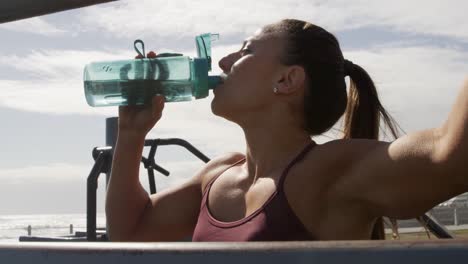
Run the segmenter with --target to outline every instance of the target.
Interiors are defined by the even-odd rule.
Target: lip
[[[223,84],[222,82],[221,84],[217,86],[217,87],[212,90],[214,95],[215,95],[219,92],[218,91]]]
[[[214,90],[213,88],[213,94],[216,94],[217,93],[217,89],[218,90],[223,86],[224,86],[227,80],[228,79],[226,74],[222,73],[224,74],[220,74],[221,82]]]
[[[228,76],[227,74],[223,73],[219,75],[222,81],[223,84],[226,80],[227,80]]]

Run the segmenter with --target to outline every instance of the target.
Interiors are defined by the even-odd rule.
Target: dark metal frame
[[[93,149],[92,154],[95,162],[87,179],[87,224],[86,237],[87,241],[97,241],[96,212],[97,197],[98,179],[101,173],[110,173],[113,154],[113,148],[109,146],[105,147],[97,147]],[[176,138],[170,138],[168,139],[151,139],[145,140],[145,147],[150,147],[148,157],[142,157],[141,161],[147,170],[149,179],[150,191],[151,194],[156,193],[156,186],[154,174],[154,170],[155,170],[166,176],[169,176],[170,172],[155,163],[155,155],[158,146],[175,145],[182,146],[205,163],[211,160],[200,151],[188,142],[182,139]],[[102,238],[98,240],[106,240]]]
[[[429,213],[424,213],[419,220],[422,221],[422,225],[426,227],[430,232],[438,238],[443,239],[453,239],[454,237],[450,232]]]
[[[53,0],[15,0],[13,1],[0,1],[0,23],[4,23],[27,18],[63,11],[109,2],[116,1],[118,0],[59,0],[61,1]]]

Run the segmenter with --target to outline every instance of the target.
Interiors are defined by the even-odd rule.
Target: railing
[[[27,264],[50,264],[63,263],[72,264],[143,263],[166,263],[177,264],[181,263],[226,264],[245,264],[250,263],[261,264],[265,263],[272,264],[297,263],[343,264],[347,263],[366,264],[396,264],[409,264],[422,263],[426,264],[441,263],[465,263],[468,258],[468,240],[436,240],[434,241],[416,241],[412,242],[394,241],[349,241],[319,242],[279,242],[207,243],[202,242],[192,243],[85,243],[66,243],[36,242],[16,244],[0,244],[0,257],[1,263]]]

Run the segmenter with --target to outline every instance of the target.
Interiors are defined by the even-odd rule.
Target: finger
[[[143,55],[139,54],[136,56],[135,55],[135,59],[143,59],[144,58]]]
[[[119,116],[121,116],[124,112],[125,111],[127,110],[128,106],[119,106],[118,109]]]
[[[163,95],[156,95],[154,96],[158,102],[160,101],[165,102],[165,96]]]
[[[152,110],[153,114],[158,115],[160,116],[162,111],[164,108],[165,101],[163,96],[157,95],[159,96],[154,96],[152,99]]]
[[[156,95],[158,96],[154,96],[153,100],[155,101],[154,103],[158,108],[162,110],[163,106],[164,108],[165,101],[165,97],[161,95]]]
[[[164,96],[160,95],[155,95],[154,97],[153,95],[152,102],[151,100],[152,105],[158,105],[162,104],[164,100]]]

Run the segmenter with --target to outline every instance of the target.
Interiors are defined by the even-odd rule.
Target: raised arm
[[[140,221],[142,215],[149,202],[149,196],[145,190],[141,185],[139,179],[139,171],[145,137],[148,131],[154,126],[161,116],[164,105],[162,100],[155,97],[152,103],[152,107],[119,107],[119,123],[118,138],[114,152],[113,158],[111,175],[106,195],[106,218],[108,226],[108,234],[111,240],[117,241],[130,240],[135,239],[134,235]]]
[[[388,216],[398,218],[411,218],[420,215],[440,203],[454,196],[468,191],[468,79],[464,84],[459,94],[446,122],[440,127],[423,131],[412,133],[398,139],[392,143],[378,142],[371,140],[351,140],[347,147],[354,156],[353,164],[347,173],[337,181],[335,191],[342,194],[348,199],[367,205],[370,212],[376,216]]]
[[[196,222],[201,194],[201,176],[203,172],[196,175],[184,184],[151,196],[145,190],[141,185],[139,179],[139,168],[146,134],[154,126],[161,116],[164,105],[162,98],[155,97],[151,106],[139,107],[119,107],[119,128],[117,144],[115,148],[111,175],[106,196],[106,214],[109,238],[113,241],[142,241],[179,240],[189,235]]]
[[[165,190],[150,196],[141,185],[139,179],[139,168],[146,134],[156,123],[160,119],[164,103],[155,97],[152,106],[140,107],[120,107],[119,112],[119,132],[113,160],[112,170],[106,197],[106,215],[108,226],[108,234],[111,241],[179,241],[191,235],[195,227],[198,217],[203,189],[211,178],[220,173],[226,168],[240,159],[243,155],[236,153],[229,153],[212,160],[204,166],[191,178],[183,184]]]

